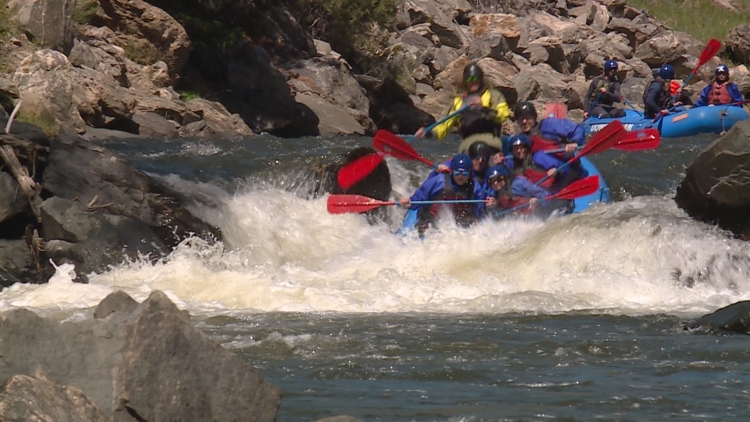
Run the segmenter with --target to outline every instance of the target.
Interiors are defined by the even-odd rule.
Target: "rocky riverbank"
[[[637,105],[652,69],[664,63],[674,64],[679,78],[687,75],[696,63],[704,44],[683,32],[675,31],[626,4],[625,0],[582,0],[544,1],[529,9],[506,2],[488,8],[475,8],[466,0],[397,0],[393,28],[378,29],[388,38],[387,46],[378,52],[389,72],[355,69],[325,42],[313,39],[282,3],[250,2],[238,10],[228,3],[216,2],[216,16],[233,13],[250,20],[262,15],[263,36],[243,36],[231,45],[206,45],[209,40],[191,37],[180,22],[160,8],[141,0],[10,0],[10,20],[20,27],[17,36],[7,38],[0,47],[3,62],[0,84],[6,110],[21,99],[23,112],[48,121],[53,129],[92,137],[113,135],[103,129],[153,137],[248,136],[262,131],[288,138],[309,135],[370,134],[378,127],[406,134],[444,112],[456,90],[456,76],[470,60],[478,61],[511,104],[519,100],[564,101],[578,118],[589,78],[600,73],[606,57],[618,60],[626,98]],[[737,27],[726,39],[732,57],[746,57],[750,48],[747,28]],[[715,58],[691,80],[694,93],[704,86],[719,59]],[[750,73],[745,66],[736,66],[731,75],[745,93],[750,89]],[[56,19],[29,19],[29,12]],[[170,7],[169,1],[153,2]],[[183,21],[191,17],[178,14]]]

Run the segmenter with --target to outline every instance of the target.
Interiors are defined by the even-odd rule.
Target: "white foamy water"
[[[307,201],[284,191],[266,188],[227,196],[218,208],[201,212],[221,226],[227,242],[211,245],[199,239],[186,240],[168,257],[154,263],[142,258],[90,276],[90,285],[72,283],[71,265],[61,266],[47,285],[15,285],[0,292],[0,308],[32,307],[43,312],[75,313],[94,306],[109,293],[120,288],[140,301],[156,289],[165,291],[181,307],[201,315],[283,311],[495,313],[520,312],[558,313],[579,309],[628,314],[699,314],[750,297],[746,273],[750,270],[747,243],[733,240],[717,230],[686,218],[669,197],[639,197],[615,204],[595,206],[586,213],[548,221],[510,220],[485,223],[473,230],[463,230],[447,225],[423,241],[413,237],[400,238],[392,234],[395,227],[368,224],[362,216],[351,214],[330,215],[326,210],[326,197]],[[393,208],[396,218],[404,212]]]

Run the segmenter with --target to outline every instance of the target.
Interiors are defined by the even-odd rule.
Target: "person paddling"
[[[473,167],[471,158],[464,154],[459,154],[451,160],[449,173],[439,173],[429,176],[410,198],[402,198],[399,202],[401,206],[419,210],[417,226],[420,236],[433,225],[442,209],[447,208],[451,210],[458,226],[465,227],[470,226],[476,222],[484,207],[482,203],[464,203],[445,205],[409,205],[413,201],[456,200],[465,199],[470,200],[485,199],[486,195],[478,183],[473,180]]]
[[[458,132],[464,140],[461,145],[466,145],[458,151],[466,153],[470,145],[477,141],[483,141],[498,149],[502,149],[502,144],[500,138],[502,124],[510,117],[510,109],[503,95],[498,89],[491,87],[485,78],[484,73],[480,66],[475,63],[470,63],[463,70],[462,88],[466,91],[455,97],[447,115],[468,106],[465,111],[437,126],[428,133],[421,127],[416,133],[414,137],[435,136],[439,139],[445,138],[454,127],[458,127]]]
[[[517,211],[522,214],[527,214],[532,212],[540,201],[542,201],[551,194],[547,190],[535,185],[523,176],[514,177],[505,165],[500,164],[490,167],[487,172],[488,190],[489,199],[487,203],[486,212],[489,216],[498,216],[497,211],[508,210],[528,203],[530,206]]]
[[[596,77],[592,80],[584,101],[584,118],[588,118],[589,115],[600,118],[608,118],[625,117],[625,111],[614,106],[614,102],[622,102],[621,85],[617,77],[618,65],[617,61],[610,59],[605,62],[602,76]]]
[[[673,102],[673,97],[670,91],[670,81],[675,79],[675,71],[673,66],[669,64],[664,64],[659,70],[658,74],[654,78],[649,84],[645,90],[643,95],[644,107],[644,117],[652,119],[659,115],[664,115],[669,114],[671,108],[677,106],[681,106],[683,102]]]
[[[695,107],[711,105],[728,105],[730,104],[742,107],[743,97],[736,83],[729,81],[729,69],[725,64],[721,64],[716,67],[714,81],[709,85],[705,87],[701,93],[700,98],[695,102]]]

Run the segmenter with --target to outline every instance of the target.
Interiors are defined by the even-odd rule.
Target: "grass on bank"
[[[24,110],[23,107],[18,112],[15,121],[23,122],[32,124],[42,129],[42,130],[46,135],[51,137],[58,135],[59,129],[55,121],[51,116],[44,114],[38,114],[32,111]]]
[[[722,41],[729,31],[740,24],[750,22],[750,0],[732,0],[732,4],[737,8],[738,12],[732,12],[715,5],[709,0],[627,0],[630,6],[646,11],[649,15],[662,22],[674,29],[686,32],[701,41],[707,42],[711,37]]]

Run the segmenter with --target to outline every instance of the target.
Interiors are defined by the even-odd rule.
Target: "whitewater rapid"
[[[0,310],[27,307],[46,314],[83,315],[111,292],[121,289],[141,302],[154,290],[164,290],[180,307],[198,315],[238,315],[262,312],[411,313],[556,313],[580,311],[630,315],[657,314],[698,315],[750,297],[748,245],[711,226],[693,221],[678,209],[669,195],[640,196],[611,204],[598,204],[582,214],[560,217],[544,223],[537,220],[512,219],[484,223],[471,230],[462,229],[446,224],[423,241],[413,236],[402,238],[393,234],[404,211],[391,206],[391,222],[371,225],[359,214],[328,214],[325,196],[310,200],[278,187],[254,184],[229,194],[213,186],[172,178],[170,183],[214,197],[213,205],[195,211],[221,228],[226,238],[224,243],[210,244],[196,238],[186,240],[168,257],[154,261],[145,256],[89,276],[89,284],[72,283],[75,268],[62,264],[48,284],[17,284],[0,292]],[[395,197],[409,192],[418,180],[403,173],[404,184],[394,186]],[[392,172],[407,172],[396,165]]]

